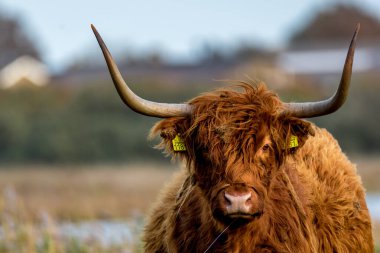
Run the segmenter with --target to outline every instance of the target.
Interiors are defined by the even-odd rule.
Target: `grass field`
[[[17,209],[12,214],[13,219],[24,225],[21,233],[24,245],[39,241],[41,249],[41,240],[37,240],[33,226],[42,222],[46,222],[46,217],[54,222],[71,221],[117,219],[130,219],[140,218],[144,216],[162,187],[170,178],[173,173],[177,170],[174,165],[132,164],[133,165],[93,166],[28,166],[24,167],[18,166],[0,169],[0,191],[3,195],[0,204],[3,219],[8,209]],[[69,246],[65,246],[49,233],[38,230],[38,235],[43,235],[46,251],[30,246],[28,250],[18,250],[18,252],[47,252],[51,253],[70,252],[128,252],[118,248],[106,249],[86,247],[75,242],[70,242]],[[358,171],[368,191],[373,192],[380,192],[379,176],[380,172],[380,159],[374,158],[360,158],[354,159],[358,166]],[[378,222],[374,228],[374,234],[378,243],[380,243],[380,226]],[[2,244],[0,244],[0,252],[16,252],[2,249]],[[17,242],[22,241],[19,237],[14,237]],[[55,245],[53,250],[49,248],[49,244]],[[75,250],[68,250],[67,247],[70,247]]]
[[[73,167],[49,166],[8,167],[0,171],[0,223],[2,228],[0,232],[0,253],[12,253],[17,252],[24,253],[115,253],[140,252],[139,241],[104,245],[95,238],[87,238],[82,240],[63,238],[58,231],[59,224],[66,221],[77,223],[94,220],[105,220],[116,221],[132,220],[134,224],[142,218],[158,194],[159,190],[170,177],[175,169],[154,165],[131,165],[127,166],[77,166]],[[141,230],[141,224],[132,232],[137,233]],[[96,231],[100,227],[93,226]],[[99,231],[101,237],[104,232]],[[132,238],[139,238],[137,234]]]
[[[145,165],[113,166],[101,166],[52,167],[43,166],[23,168],[19,167],[13,167],[7,170],[0,170],[0,190],[6,193],[11,191],[17,193],[17,198],[23,202],[31,218],[36,220],[41,212],[48,212],[54,219],[63,220],[71,220],[121,218],[144,215],[165,182],[170,179],[174,169],[161,166]]]

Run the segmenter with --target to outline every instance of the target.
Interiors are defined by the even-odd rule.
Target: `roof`
[[[18,58],[13,61],[0,70],[0,87],[5,88],[11,87],[15,85],[20,82],[25,81],[25,80],[37,86],[42,86],[46,84],[49,80],[49,73],[47,67],[41,62],[30,56],[25,55]]]

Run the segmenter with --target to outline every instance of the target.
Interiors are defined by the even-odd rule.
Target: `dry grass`
[[[131,165],[127,166],[83,166],[70,168],[66,167],[55,168],[45,166],[24,168],[16,167],[0,170],[0,192],[10,188],[17,193],[18,197],[24,204],[32,219],[38,218],[41,211],[49,213],[54,219],[63,220],[72,220],[129,217],[144,214],[155,199],[159,191],[175,170],[164,166],[144,165]]]

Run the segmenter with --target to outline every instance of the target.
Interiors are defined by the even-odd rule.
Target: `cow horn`
[[[350,45],[346,58],[340,83],[338,88],[334,95],[328,99],[316,102],[292,103],[286,103],[285,106],[284,113],[297,117],[302,118],[307,118],[316,117],[329,114],[334,112],[340,108],[344,103],[346,99],[348,94],[351,77],[354,54],[357,35],[360,28],[360,24],[358,24],[352,39]]]
[[[144,115],[163,118],[167,118],[177,116],[185,116],[190,114],[192,109],[191,105],[185,104],[177,104],[159,103],[146,100],[138,96],[134,93],[130,89],[123,79],[121,74],[116,64],[106,46],[100,35],[92,24],[91,27],[94,33],[105,58],[108,68],[115,86],[119,95],[125,104],[129,107],[136,112]]]

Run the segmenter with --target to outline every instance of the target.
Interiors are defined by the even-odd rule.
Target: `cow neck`
[[[296,192],[292,182],[291,181],[289,177],[287,171],[286,173],[285,169],[281,169],[281,171],[280,172],[283,180],[286,185],[287,190],[288,188],[289,194],[290,196],[295,205],[295,207],[297,211],[300,215],[300,219],[301,217],[304,221],[306,218],[306,213],[303,206],[301,201],[297,193]]]

